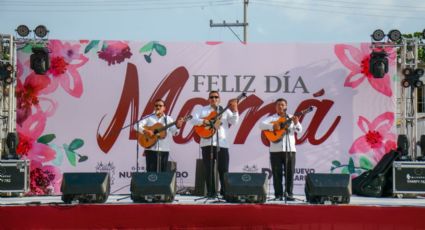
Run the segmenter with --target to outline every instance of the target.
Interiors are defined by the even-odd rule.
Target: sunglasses
[[[163,107],[165,105],[156,104],[155,107]]]
[[[218,99],[220,97],[218,96],[211,96],[208,98],[213,99]]]

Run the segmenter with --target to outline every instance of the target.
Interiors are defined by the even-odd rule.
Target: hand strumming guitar
[[[154,131],[153,130],[145,129],[144,128],[143,133],[151,137],[152,136],[154,135]]]
[[[281,127],[282,124],[278,122],[277,122],[273,124],[273,130],[281,130],[283,128],[287,128],[285,127]],[[299,123],[299,116],[294,115],[291,119],[295,126],[296,125]]]

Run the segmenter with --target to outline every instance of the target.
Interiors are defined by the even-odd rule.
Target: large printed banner
[[[207,98],[209,90],[220,90],[222,106],[245,91],[248,97],[239,103],[240,123],[230,128],[230,172],[271,172],[267,142],[261,135],[258,122],[275,112],[274,101],[282,97],[288,101],[288,112],[293,113],[313,106],[314,110],[301,119],[304,131],[297,138],[295,193],[302,194],[307,173],[349,173],[354,177],[374,166],[386,152],[395,147],[395,99],[394,94],[395,52],[388,49],[389,71],[382,79],[374,78],[369,72],[369,62],[371,50],[368,44],[247,44],[214,42],[200,43],[133,42],[119,41],[70,41],[50,40],[47,45],[50,52],[50,68],[45,75],[36,75],[30,67],[31,43],[18,50],[17,111],[17,130],[19,137],[18,153],[31,161],[31,194],[60,193],[60,185],[63,172],[109,172],[112,180],[112,192],[117,194],[128,193],[132,172],[145,170],[145,160],[142,148],[138,145],[133,124],[142,117],[152,113],[155,98],[163,98],[167,106],[167,113],[175,119],[194,112],[199,107],[208,104]],[[200,156],[199,139],[193,131],[193,127],[188,121],[171,145],[170,160],[177,162],[178,187],[194,187],[196,161]]]

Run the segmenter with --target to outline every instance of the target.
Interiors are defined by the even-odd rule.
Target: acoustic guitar
[[[268,140],[272,142],[278,142],[282,140],[283,136],[287,131],[287,129],[291,123],[292,121],[292,117],[290,118],[281,117],[276,121],[271,122],[271,124],[279,124],[280,129],[271,131],[269,130],[263,130],[263,133]],[[312,105],[310,107],[300,112],[295,113],[294,116],[301,116],[313,110],[313,109]]]
[[[138,136],[138,142],[142,147],[147,148],[152,147],[158,140],[159,139],[163,139],[165,138],[167,134],[166,130],[170,127],[171,127],[177,123],[177,121],[168,124],[164,126],[163,124],[159,123],[157,123],[151,126],[144,126],[144,129],[153,131],[153,135],[149,135],[145,133],[139,133]],[[188,115],[183,118],[185,122],[191,119],[192,119],[192,115]]]
[[[203,118],[205,120],[210,122],[207,124],[203,124],[195,126],[194,125],[194,130],[196,134],[198,134],[201,138],[205,138],[206,139],[212,137],[221,124],[220,117],[229,107],[229,103],[225,108],[218,112],[216,111],[212,111],[207,117]],[[239,102],[242,98],[246,97],[246,94],[247,93],[243,92],[235,99]]]

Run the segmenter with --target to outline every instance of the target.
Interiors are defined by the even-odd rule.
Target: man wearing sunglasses
[[[157,139],[156,143],[149,147],[145,148],[144,154],[146,158],[146,168],[147,172],[162,172],[166,171],[170,148],[171,135],[175,136],[178,135],[179,131],[183,124],[183,119],[181,118],[177,120],[176,125],[173,125],[166,130],[165,129],[166,134],[165,138],[155,138]],[[157,99],[154,104],[154,113],[139,122],[139,132],[143,134],[148,137],[152,137],[158,134],[157,130],[147,128],[159,124],[164,127],[169,124],[174,122],[173,118],[165,114],[165,102],[161,99]],[[158,158],[160,159],[158,164]]]
[[[277,132],[283,130],[282,137],[278,140],[274,142],[271,141],[269,146],[271,167],[272,167],[273,181],[274,191],[276,200],[283,200],[283,196],[288,201],[294,201],[293,192],[293,182],[295,170],[296,145],[295,133],[302,133],[302,126],[297,115],[287,114],[287,102],[285,98],[280,98],[275,101],[275,107],[276,113],[262,120],[260,124],[260,129]],[[283,190],[282,179],[285,175],[285,190]],[[281,127],[285,122],[288,123],[285,127]]]
[[[239,116],[237,102],[234,98],[228,102],[228,106],[226,110],[220,104],[220,96],[218,91],[210,91],[208,99],[209,105],[203,107],[196,111],[192,121],[193,125],[198,126],[203,126],[208,127],[215,130],[210,138],[201,137],[200,144],[203,162],[206,174],[207,194],[208,197],[216,197],[215,183],[216,183],[214,175],[215,161],[217,161],[217,166],[219,174],[220,184],[220,191],[221,195],[224,195],[224,174],[228,172],[229,164],[229,154],[228,130],[231,125],[236,125],[239,120]],[[222,114],[216,118],[218,119],[207,119],[213,114],[221,114]]]

